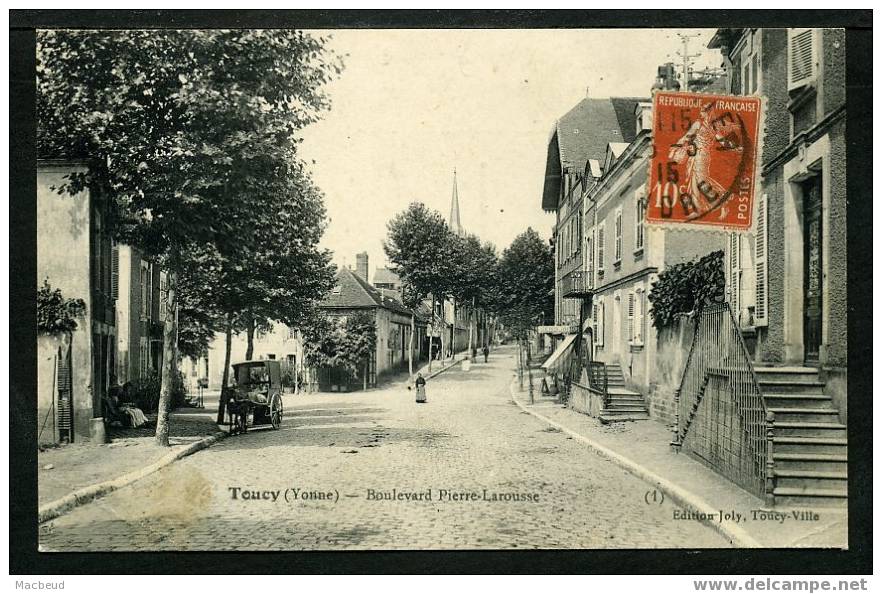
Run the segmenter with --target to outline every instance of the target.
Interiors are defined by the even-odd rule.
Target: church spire
[[[450,214],[449,219],[449,226],[451,230],[455,235],[460,236],[464,235],[464,230],[461,224],[460,218],[459,207],[457,181],[456,174],[456,170],[454,167],[453,189]]]

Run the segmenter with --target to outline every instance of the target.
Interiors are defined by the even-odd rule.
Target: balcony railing
[[[592,288],[590,285],[588,272],[583,271],[573,271],[561,279],[560,286],[561,296],[564,298],[583,298],[591,294]]]

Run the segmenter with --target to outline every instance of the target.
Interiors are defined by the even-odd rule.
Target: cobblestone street
[[[647,505],[644,496],[651,487],[569,437],[521,411],[510,401],[509,386],[514,361],[512,348],[492,352],[489,364],[478,363],[468,373],[456,368],[428,381],[428,404],[418,405],[403,383],[365,393],[287,396],[283,427],[280,431],[258,430],[230,438],[174,464],[138,482],[41,526],[42,551],[216,550],[564,548],[700,548],[729,546],[723,537],[697,522],[673,520],[674,507],[669,503]],[[370,493],[391,495],[394,489],[402,500],[369,500]],[[509,494],[528,495],[533,501],[512,501]],[[412,493],[424,500],[405,500]]]

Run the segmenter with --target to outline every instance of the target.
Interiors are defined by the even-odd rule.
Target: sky
[[[648,96],[659,65],[671,60],[682,64],[680,32],[698,35],[690,40],[689,54],[701,53],[693,62],[696,68],[720,66],[720,53],[705,48],[714,30],[616,30],[564,29],[502,30],[470,29],[466,30],[354,30],[314,31],[332,37],[328,47],[344,57],[344,73],[325,88],[333,105],[321,121],[303,130],[302,156],[312,164],[313,178],[324,193],[330,223],[323,239],[338,265],[354,265],[356,252],[368,251],[372,278],[374,268],[387,264],[382,248],[387,221],[416,200],[448,216],[456,168],[462,227],[503,251],[517,235],[532,226],[543,238],[550,238],[554,217],[540,208],[548,141],[556,120],[585,97]]]

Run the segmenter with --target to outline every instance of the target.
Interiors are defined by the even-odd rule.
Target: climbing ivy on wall
[[[77,298],[65,298],[59,289],[52,289],[47,279],[45,279],[42,286],[37,291],[37,313],[38,333],[53,335],[76,330],[77,326],[77,319],[85,315],[86,307],[84,300]]]
[[[672,325],[679,314],[693,312],[700,304],[723,300],[725,288],[724,257],[722,251],[715,251],[697,260],[673,265],[660,273],[649,294],[648,298],[652,305],[650,312],[654,328],[660,329]]]

